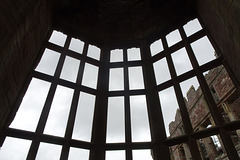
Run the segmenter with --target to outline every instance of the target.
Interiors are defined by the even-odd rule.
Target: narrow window
[[[140,95],[138,96],[130,96],[130,101],[131,117],[132,135],[132,141],[135,142],[140,142],[151,141],[150,131],[149,124],[148,114],[146,101],[146,97],[144,95]]]
[[[80,93],[80,94],[77,111],[74,126],[72,138],[75,139],[86,141],[88,141],[88,143],[91,139],[92,127],[93,118],[95,103],[95,96],[87,93],[81,92]]]
[[[16,115],[14,119],[14,120],[10,126],[11,128],[15,128],[25,130],[32,131],[34,132],[37,126],[40,115],[42,111],[43,106],[45,101],[50,87],[50,83],[34,78],[33,78],[24,97],[22,102]]]
[[[47,122],[45,127],[44,134],[48,134],[52,135],[59,136],[63,137],[65,132],[67,122],[71,104],[73,94],[73,90],[72,89],[61,86],[57,86],[57,89],[54,96]]]
[[[108,102],[108,107],[107,126],[107,143],[124,142],[125,140],[125,133],[124,109],[124,97],[109,97]]]

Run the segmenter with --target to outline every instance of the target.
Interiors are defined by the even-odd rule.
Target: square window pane
[[[49,49],[45,49],[44,53],[36,69],[35,69],[36,71],[44,73],[50,75],[54,75],[58,62],[60,55],[58,52],[53,51]]]
[[[107,143],[124,142],[125,140],[125,128],[124,109],[124,97],[109,97],[108,100],[108,107],[107,126],[107,137],[106,141]]]
[[[191,46],[193,50],[199,64],[200,65],[202,65],[215,59],[216,59],[216,56],[215,51],[212,45],[207,37],[207,36],[204,37],[192,43],[191,42]]]
[[[62,47],[64,46],[66,39],[67,36],[64,34],[60,32],[54,30],[49,40],[49,42],[53,43]]]
[[[72,138],[74,139],[86,141],[90,142],[91,141],[92,125],[94,112],[95,102],[95,96],[93,95],[82,92],[80,92],[80,94],[77,111],[74,126]]]
[[[141,95],[139,96],[130,96],[130,103],[131,119],[132,137],[132,141],[135,142],[142,142],[151,141],[151,138],[149,125],[148,112],[147,108],[146,99],[145,95]]]
[[[31,141],[22,139],[14,138],[10,137],[6,137],[6,138],[0,151],[0,159],[3,160],[22,160],[27,158],[27,156],[31,143]]]
[[[182,39],[178,30],[175,30],[173,31],[166,36],[167,42],[169,47],[170,47],[175,44],[181,41]]]
[[[11,128],[15,128],[25,130],[32,131],[34,132],[37,126],[46,98],[47,97],[50,86],[50,83],[45,81],[40,80],[35,78],[33,78],[29,86],[21,104],[17,113],[11,125],[10,126]]]
[[[164,122],[166,133],[168,137],[176,137],[185,134],[184,127],[182,123],[182,119],[179,108],[175,93],[174,89],[175,88],[171,87],[159,92],[159,96],[161,104],[161,108],[164,120]]]
[[[60,159],[60,155],[62,147],[63,146],[53,144],[45,143],[41,142],[36,156],[36,160],[58,160]]]
[[[183,26],[184,30],[185,31],[187,36],[189,36],[193,34],[202,29],[202,28],[198,20],[199,19],[195,19],[191,21],[190,21],[186,24]]]
[[[133,150],[132,152],[133,156],[133,160],[153,160],[152,154],[150,149],[143,149],[139,150]]]
[[[154,42],[150,45],[151,55],[153,56],[159,53],[164,50],[163,47],[161,39],[158,40]]]
[[[50,111],[47,121],[44,131],[44,134],[48,134],[56,136],[60,136],[62,137],[64,136],[67,123],[70,109],[72,100],[73,92],[73,90],[72,89],[61,86],[57,86],[57,87],[53,100]]]
[[[85,66],[83,76],[82,85],[95,89],[96,89],[97,85],[98,75],[98,67],[94,65],[86,63],[85,62]]]
[[[141,60],[140,49],[141,48],[131,48],[127,50],[128,61],[132,61]]]
[[[97,47],[93,45],[89,45],[88,50],[87,56],[97,60],[101,59],[100,58],[100,52],[101,52],[100,48]]]
[[[80,61],[74,58],[72,58],[68,56],[66,56],[63,67],[60,78],[73,82],[76,82],[78,71],[80,63]]]
[[[123,50],[121,49],[114,49],[116,50],[111,50],[110,55],[110,62],[122,62],[123,60]]]
[[[106,151],[106,160],[125,160],[126,159],[125,152],[124,150],[118,150],[116,151]]]
[[[111,70],[110,68],[109,81],[109,91],[123,90],[124,88],[123,70],[123,68],[112,68]]]
[[[191,63],[189,59],[185,48],[181,48],[183,49],[178,50],[172,54],[171,54],[174,64],[174,65],[177,75],[180,75],[192,69],[192,67]]]
[[[164,58],[154,63],[153,64],[154,71],[157,85],[158,85],[168,80],[170,80],[171,77],[170,74],[168,66],[166,59],[167,58]]]
[[[81,54],[83,53],[84,43],[84,42],[78,39],[72,38],[70,43],[69,50],[71,50]]]
[[[68,160],[89,160],[89,150],[78,148],[70,147],[69,156],[68,155]]]
[[[130,67],[128,68],[129,70],[129,87],[131,90],[136,89],[144,89],[144,85],[143,76],[142,67]]]

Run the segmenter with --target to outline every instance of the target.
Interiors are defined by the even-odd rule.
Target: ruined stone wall
[[[209,86],[209,88],[214,88],[214,92],[210,89],[217,104],[225,100],[231,94],[235,87],[227,72],[223,66],[220,66],[210,70],[205,76],[205,78]],[[186,106],[188,110],[190,121],[191,119],[192,126],[193,128],[197,128],[199,124],[203,121],[209,113],[208,107],[203,95],[202,91],[200,87],[196,89],[192,86],[187,93],[187,97],[185,99]],[[171,137],[175,137],[180,135],[183,133],[180,133],[178,127],[180,126],[179,123],[183,123],[182,122],[179,110],[178,112],[177,110],[175,117],[175,121],[170,123],[169,125],[169,129]],[[240,115],[240,112],[237,111],[239,107],[238,106],[234,108],[235,113]],[[232,107],[234,107],[233,104]]]
[[[10,0],[0,0],[0,67],[0,129],[3,127],[10,112],[13,107],[16,100],[19,95],[26,80],[32,68],[35,59],[51,27],[51,13],[50,6],[46,0],[33,1],[29,0],[20,0],[16,1]]]

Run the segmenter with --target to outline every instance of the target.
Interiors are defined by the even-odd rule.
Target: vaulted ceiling
[[[76,37],[97,43],[102,46],[105,43],[111,44],[128,43],[138,42],[149,37],[154,38],[155,35],[163,34],[170,31],[174,27],[180,23],[184,23],[184,19],[189,19],[194,13],[194,4],[189,0],[61,0],[54,2],[54,16],[53,16],[55,27],[60,30]]]

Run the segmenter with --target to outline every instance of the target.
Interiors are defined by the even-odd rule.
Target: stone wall
[[[206,26],[208,30],[211,34],[214,40],[223,54],[238,78],[238,81],[240,81],[240,25],[240,1],[238,0],[213,0],[209,1],[201,0],[195,0],[196,2],[198,12],[201,18]]]
[[[6,121],[11,111],[15,104],[17,98],[25,83],[28,76],[32,69],[33,64],[49,31],[51,27],[51,11],[50,6],[46,0],[37,1],[25,0],[14,1],[12,0],[0,0],[0,57],[0,114],[0,129],[2,128]]]

